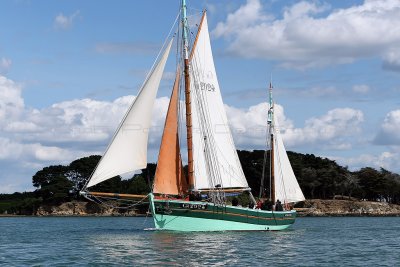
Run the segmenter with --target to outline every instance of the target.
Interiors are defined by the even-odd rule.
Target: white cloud
[[[339,108],[328,111],[325,115],[308,119],[303,128],[296,128],[291,120],[286,118],[283,107],[279,105],[275,105],[275,115],[277,118],[285,144],[289,147],[297,147],[313,145],[321,148],[341,150],[350,149],[351,145],[349,139],[360,134],[361,130],[361,124],[364,120],[362,111],[349,108]],[[268,103],[262,103],[257,105],[249,107],[248,109],[242,109],[226,106],[227,113],[236,144],[240,147],[248,148],[256,145],[261,147],[265,145],[266,135],[266,123]]]
[[[0,159],[13,160],[18,160],[22,161],[26,160],[51,161],[63,161],[74,158],[73,152],[67,150],[52,146],[44,146],[39,143],[30,143],[26,144],[13,141],[7,138],[0,137]]]
[[[0,192],[11,192],[4,191],[6,187],[11,188],[19,187],[21,191],[30,188],[31,178],[34,173],[42,168],[51,164],[67,164],[77,158],[93,154],[101,154],[112,136],[119,122],[134,99],[134,96],[126,96],[118,98],[113,101],[98,101],[90,99],[78,99],[57,103],[42,109],[34,109],[25,107],[20,86],[0,74],[0,167],[2,171],[0,175]],[[153,111],[153,119],[149,139],[151,149],[159,144],[169,99],[163,97],[156,99]],[[17,169],[21,168],[20,172],[12,171],[10,165]]]
[[[386,114],[386,116],[382,124],[379,132],[375,138],[374,142],[377,144],[384,145],[394,145],[399,146],[400,144],[400,109],[398,109],[390,112]]]
[[[300,129],[287,129],[284,135],[287,139],[287,143],[295,145],[300,144],[304,145],[309,144],[317,144],[323,147],[336,148],[344,147],[347,148],[349,147],[348,141],[345,137],[358,136],[361,132],[361,124],[364,120],[362,111],[349,108],[337,108],[327,112],[324,116],[316,117],[306,120],[304,128]]]
[[[328,5],[316,2],[302,1],[285,8],[281,19],[272,19],[264,10],[259,0],[248,0],[246,4],[227,17],[226,21],[218,24],[213,32],[216,37],[226,37],[230,42],[229,51],[239,56],[254,58],[263,58],[273,60],[280,60],[285,67],[304,68],[329,64],[348,63],[361,58],[383,57],[388,64],[397,66],[398,60],[397,52],[392,52],[397,48],[400,41],[400,1],[396,0],[379,1],[375,0],[366,0],[363,4],[341,9],[329,9]]]
[[[349,166],[350,170],[355,171],[367,166],[372,167],[378,169],[382,167],[388,170],[395,171],[399,171],[398,163],[400,159],[400,153],[386,151],[376,155],[370,154],[362,154],[358,156],[354,157],[327,157],[336,161],[343,166]]]
[[[21,96],[21,90],[20,86],[16,84],[12,81],[1,75],[0,76],[0,126],[4,125],[6,120],[12,120],[18,116],[23,111],[24,107],[24,102]]]
[[[73,24],[73,21],[77,18],[80,13],[79,9],[72,14],[69,16],[67,16],[62,13],[59,14],[55,17],[54,22],[54,27],[57,29],[65,30],[70,28]]]
[[[384,55],[383,68],[385,69],[395,71],[400,71],[400,50],[398,47],[397,49],[393,49],[387,52],[385,56]]]
[[[86,151],[70,149],[65,149],[53,146],[46,146],[39,143],[24,143],[6,138],[0,136],[0,166],[1,170],[0,177],[0,193],[11,193],[16,191],[20,191],[32,190],[31,177],[40,169],[51,164],[67,164],[73,160],[86,155],[90,155],[92,151]]]

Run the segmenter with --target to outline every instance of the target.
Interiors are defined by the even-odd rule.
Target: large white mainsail
[[[148,134],[150,125],[153,106],[160,82],[173,40],[171,40],[158,63],[152,71],[132,104],[128,110],[124,118],[118,128],[111,142],[92,175],[86,187],[90,187],[115,176],[141,169],[146,167],[147,161],[147,150]]]
[[[227,118],[222,99],[214,64],[211,47],[206,15],[205,15],[194,47],[192,53],[190,78],[192,86],[191,87],[192,120],[193,130],[193,149],[195,188],[199,190],[213,188],[220,183],[221,188],[248,188],[247,182],[240,164],[236,150],[228,124]],[[218,176],[218,180],[217,178],[210,176]],[[210,153],[210,146],[212,150]]]
[[[274,166],[275,188],[275,200],[279,200],[283,203],[291,203],[295,202],[304,201],[305,198],[299,185],[292,168],[285,149],[277,120],[274,117]]]

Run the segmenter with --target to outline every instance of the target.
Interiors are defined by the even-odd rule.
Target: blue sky
[[[400,84],[400,0],[341,1],[189,1],[190,13],[195,19],[203,8],[207,9],[215,63],[224,100],[237,147],[241,149],[263,149],[264,137],[262,132],[254,131],[265,124],[266,89],[272,72],[275,99],[278,104],[277,114],[288,150],[328,157],[352,169],[370,166],[400,172]],[[3,1],[0,13],[0,123],[0,192],[31,190],[31,178],[39,169],[52,164],[66,164],[77,158],[95,153],[102,153],[119,121],[142,83],[178,12],[179,1],[11,1]],[[156,159],[160,135],[173,77],[174,60],[171,56],[166,70],[154,109],[154,130],[150,138],[149,161]]]

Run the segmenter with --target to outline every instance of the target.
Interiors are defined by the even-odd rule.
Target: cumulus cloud
[[[375,0],[366,0],[362,4],[340,9],[331,9],[329,5],[316,2],[302,1],[286,7],[283,11],[282,18],[276,19],[263,10],[260,0],[248,0],[247,3],[234,12],[228,15],[226,21],[219,23],[213,31],[214,36],[227,38],[231,43],[229,47],[229,52],[242,57],[261,58],[281,61],[283,66],[298,68],[303,68],[330,64],[349,63],[361,58],[379,57],[384,58],[386,68],[395,68],[399,66],[398,47],[400,40],[400,15],[400,1],[396,0],[379,1]]]
[[[287,147],[298,147],[312,145],[318,146],[320,148],[345,150],[351,148],[351,144],[349,140],[352,136],[357,136],[361,131],[361,125],[364,119],[362,111],[349,108],[338,108],[329,111],[324,115],[307,119],[303,128],[296,128],[291,120],[285,117],[283,106],[275,105],[275,112],[284,141]],[[246,148],[256,145],[261,147],[265,145],[266,133],[266,123],[268,103],[262,103],[257,105],[249,107],[248,109],[239,109],[234,107],[226,106],[227,113],[234,137],[237,145]]]
[[[39,143],[32,143],[28,144],[16,142],[7,138],[0,137],[0,159],[15,160],[33,159],[41,161],[65,161],[65,159],[69,159],[73,158],[73,153],[65,149],[60,148],[52,146],[44,146]]]
[[[61,13],[56,16],[54,20],[54,27],[57,29],[65,30],[71,28],[75,19],[77,18],[80,13],[79,9],[72,14],[68,16]]]
[[[341,165],[345,166],[349,166],[350,170],[358,170],[364,167],[369,166],[377,169],[382,168],[389,170],[393,170],[398,171],[398,163],[400,159],[400,153],[387,151],[384,151],[379,154],[375,155],[371,154],[362,154],[358,156],[354,157],[327,157],[336,161]]]
[[[391,111],[387,114],[386,115],[384,120],[377,135],[374,140],[375,143],[381,145],[394,145],[399,146],[400,144],[400,109],[399,109]]]
[[[385,56],[384,55],[383,68],[385,69],[393,71],[400,71],[400,49],[397,48],[387,52]]]
[[[19,188],[24,190],[30,187],[30,177],[38,170],[50,164],[66,164],[77,158],[93,154],[102,154],[122,118],[135,96],[126,96],[118,98],[113,101],[98,101],[90,99],[78,99],[56,103],[43,109],[36,109],[25,107],[21,92],[21,87],[8,78],[0,75],[0,167],[2,171],[0,175],[0,192],[8,192],[4,188]],[[165,97],[156,99],[153,111],[153,119],[150,131],[150,149],[154,148],[159,144],[169,99]],[[19,168],[19,172],[12,171],[9,166]]]
[[[25,109],[22,116],[7,123],[4,128],[4,132],[13,136],[24,142],[39,142],[44,145],[68,148],[83,148],[88,149],[95,148],[100,151],[111,137],[129,106],[135,98],[134,96],[125,96],[116,99],[110,102],[106,101],[99,101],[88,99],[79,99],[57,103],[49,107],[40,110],[36,109]],[[155,135],[161,135],[161,129],[168,104],[168,98],[157,98],[154,107],[151,133]]]
[[[15,118],[20,115],[24,108],[24,102],[21,96],[21,87],[15,83],[11,80],[1,75],[0,76],[0,126],[4,125],[6,120],[11,120]]]

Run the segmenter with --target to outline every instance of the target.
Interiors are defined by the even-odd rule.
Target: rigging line
[[[210,115],[208,111],[205,107],[208,106],[207,98],[206,93],[199,90],[199,69],[197,65],[201,64],[197,61],[197,57],[191,61],[192,65],[192,76],[194,84],[195,92],[194,96],[196,101],[196,109],[199,114],[198,118],[199,122],[200,130],[202,137],[200,141],[204,150],[204,156],[207,164],[206,165],[208,176],[209,183],[213,184],[212,188],[219,183],[222,184],[221,175],[219,171],[217,158],[216,151],[211,148],[215,147],[215,142],[214,137],[211,133],[210,124]],[[222,200],[223,196],[217,191],[214,200]]]
[[[259,198],[263,197],[265,195],[264,193],[265,187],[264,183],[265,179],[265,175],[267,159],[267,149],[269,145],[269,136],[267,132],[266,137],[266,148],[264,152],[263,165],[262,174],[261,183],[260,187]],[[271,158],[271,155],[270,156]]]
[[[95,202],[96,202],[101,205],[111,208],[116,209],[126,209],[124,210],[133,209],[137,206],[143,204],[147,202],[140,201],[140,202],[130,205],[123,207],[117,206],[110,204],[109,205],[106,201],[119,201],[119,199],[115,199],[111,198],[103,197],[90,196],[89,199],[90,199]],[[107,199],[104,201],[101,199]]]
[[[211,133],[213,129],[210,129],[210,115],[207,108],[208,104],[206,92],[202,92],[199,87],[199,76],[198,72],[199,68],[196,66],[200,63],[195,58],[193,66],[193,77],[195,81],[195,86],[198,105],[197,109],[201,116],[199,116],[200,122],[201,131],[204,138],[202,141],[204,149],[204,153],[205,159],[208,164],[206,165],[209,178],[209,182],[212,184],[211,188],[213,188],[218,184],[222,184],[221,174],[220,174],[218,166],[218,162],[216,152],[213,148],[215,148],[215,142],[214,137]],[[220,200],[222,196],[221,197],[217,189],[216,192],[216,196],[217,200]]]
[[[100,200],[103,199],[108,199],[108,201],[115,200],[115,201],[119,201],[121,200],[117,198],[103,197],[98,197],[91,195],[90,197],[96,200],[102,205],[106,206],[107,207],[118,209],[129,209],[133,207],[137,206],[143,203],[145,203],[144,200],[147,199],[147,196],[135,203],[127,206],[128,207],[120,207],[109,204],[104,201]]]
[[[230,178],[236,181],[241,182],[242,182],[242,179],[237,177],[243,177],[245,176],[241,167],[237,168],[235,168],[235,166],[230,164],[230,161],[228,161],[220,147],[216,142],[214,137],[212,141],[214,144],[214,148],[217,150],[216,153],[218,155],[218,164],[224,167],[224,165],[219,163],[223,162],[222,161],[222,159],[226,166],[227,165],[228,165],[228,169],[224,168],[222,169],[226,169],[226,174],[229,174]],[[226,120],[226,125],[224,121],[224,124],[228,130],[225,135],[228,139],[230,141],[231,149],[234,150],[234,156],[236,164],[239,164],[236,166],[241,166],[237,154],[236,150],[230,130],[230,129],[228,124]],[[206,91],[202,94],[205,95],[204,100],[205,106],[208,106],[208,99]],[[210,119],[209,109],[206,109],[207,115]],[[219,112],[225,112],[224,108],[222,111],[220,110]],[[211,128],[211,132],[216,129]],[[244,187],[248,187],[248,185],[244,185]],[[239,170],[239,173],[236,171]],[[217,153],[217,151],[219,152],[221,153]],[[237,176],[236,178],[235,175]]]
[[[224,165],[220,164],[221,160],[228,164],[228,169],[224,168],[222,169],[226,169],[227,174],[230,176],[230,179],[241,182],[244,180],[236,177],[235,176],[241,177],[240,176],[244,177],[243,169],[239,168],[235,168],[234,165],[231,165],[220,148],[216,142],[214,137],[213,139],[209,141],[215,145],[214,147],[217,151],[214,151],[214,152],[216,159],[218,159],[216,164],[221,166],[224,167]],[[228,128],[227,136],[228,134],[228,140],[230,141],[231,149],[235,150],[235,148],[232,136],[230,132],[229,126],[226,120],[226,125]],[[201,94],[203,95],[202,99],[204,99],[204,106],[208,106],[208,102],[207,93],[205,92]],[[239,165],[240,167],[240,163],[237,154],[237,152],[234,156],[235,163]],[[209,111],[210,110],[206,109],[207,117],[209,118],[210,116]],[[225,112],[225,110],[223,110],[219,112]],[[239,170],[239,173],[236,171]],[[213,131],[213,129],[210,130]],[[226,117],[224,120],[225,121]]]
[[[209,118],[209,114],[207,113],[207,109],[203,106],[208,104],[207,103],[207,98],[205,94],[205,92],[201,92],[197,87],[197,94],[199,105],[199,112],[202,116],[200,117],[201,121],[202,121],[201,126],[203,126],[202,134],[205,139],[203,144],[205,148],[206,155],[208,158],[209,163],[213,163],[214,162],[210,162],[214,156],[214,151],[211,150],[206,146],[211,143],[212,146],[214,142],[213,137],[211,134]],[[198,74],[194,73],[194,76],[197,81],[198,78]],[[198,86],[198,80],[196,84]],[[215,163],[211,165],[215,165]]]
[[[181,151],[183,146],[185,145],[184,138],[184,132],[185,112],[184,107],[185,109],[184,92],[184,78],[183,71],[180,71],[184,69],[182,55],[182,51],[183,49],[181,39],[181,24],[179,24],[178,29],[177,51],[176,60],[176,65],[179,66],[180,72],[179,78],[180,80],[178,94],[178,140],[180,151],[178,152],[182,155]]]
[[[147,221],[149,214],[151,214],[150,207],[150,206],[149,204],[148,210],[147,210],[145,219],[142,225],[142,229],[143,228]]]

